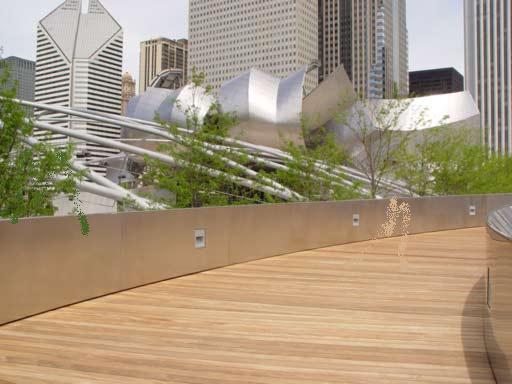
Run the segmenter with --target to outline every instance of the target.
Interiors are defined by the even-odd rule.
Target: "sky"
[[[409,40],[409,52],[410,70],[416,70],[446,67],[454,67],[464,75],[464,51],[463,0],[407,0]],[[188,33],[188,0],[102,0],[103,4],[120,24],[124,30],[124,69],[128,71],[137,79],[139,67],[139,42],[150,38],[162,36],[173,39],[187,37]],[[0,47],[4,47],[2,57],[15,56],[35,60],[36,42],[36,28],[38,21],[64,1],[62,0],[1,0],[3,4],[0,19]]]

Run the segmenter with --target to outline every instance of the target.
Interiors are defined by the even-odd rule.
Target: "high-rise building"
[[[316,1],[308,0],[240,0],[236,1],[216,0],[190,0],[189,15],[189,50],[190,56],[189,75],[193,68],[206,74],[206,83],[212,86],[214,90],[218,90],[222,84],[254,67],[280,77],[285,77],[302,68],[318,61],[318,5]],[[318,71],[314,69],[306,76],[306,92],[312,90],[318,83]]]
[[[136,92],[135,91],[136,83],[130,73],[125,72],[122,78],[122,96],[121,111],[121,115],[126,116],[126,110],[129,100],[134,97]]]
[[[139,85],[139,94],[145,92],[157,75],[159,75],[162,71],[170,69],[175,70],[181,70],[183,74],[183,78],[187,77],[188,63],[188,39],[173,40],[162,37],[145,41],[140,43],[140,62]]]
[[[512,69],[511,31],[512,31],[511,4],[510,0],[465,0],[465,67],[466,89],[470,91],[481,112],[482,138],[484,143],[497,153],[504,155],[512,155],[512,85],[511,81]]]
[[[335,70],[339,65],[343,65],[352,83],[357,94],[363,97],[378,98],[390,98],[397,92],[405,96],[408,92],[408,35],[406,21],[406,0],[319,0],[319,57],[322,65],[319,75],[320,82]]]
[[[123,40],[122,28],[113,18],[98,0],[67,0],[39,22],[37,29],[37,48],[35,94],[35,101],[47,104],[86,109],[92,111],[121,115]],[[120,137],[120,127],[112,125],[81,121],[69,122],[65,115],[55,113],[43,116],[53,124],[99,135],[103,137],[116,139]],[[95,164],[90,167],[104,174],[104,168],[100,164],[101,159],[114,155],[118,151],[95,144],[75,141],[77,157],[82,157]],[[66,143],[68,139],[61,135],[52,134],[49,140],[56,145]],[[47,139],[46,132],[38,132],[42,139]]]
[[[3,73],[2,65],[7,65],[10,75],[9,79],[6,86],[10,88],[17,86],[17,98],[28,101],[34,101],[35,66],[36,62],[17,57],[12,56],[5,59],[0,60],[0,73]],[[28,113],[32,113],[32,108],[25,108]]]
[[[415,97],[422,96],[437,95],[464,91],[464,78],[455,68],[441,68],[437,69],[414,71],[409,73],[409,84],[410,94]]]

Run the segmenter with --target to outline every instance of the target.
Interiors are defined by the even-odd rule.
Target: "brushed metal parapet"
[[[505,384],[512,383],[512,207],[508,206],[491,213],[487,219],[488,238],[487,243],[487,253],[489,269],[487,275],[487,305],[488,315],[485,319],[485,338],[487,351],[494,375],[498,384]]]
[[[155,282],[225,266],[299,251],[372,239],[379,236],[381,225],[387,221],[388,200],[361,200],[354,201],[306,203],[221,207],[95,215],[88,216],[92,232],[86,237],[82,236],[75,217],[30,218],[13,225],[7,220],[0,220],[0,266],[0,309],[0,324],[85,300]],[[489,195],[485,196],[455,196],[402,199],[409,204],[413,217],[409,229],[410,234],[484,226],[487,211],[512,202],[512,195]],[[195,232],[198,228],[206,232],[206,248],[195,248]],[[354,226],[354,214],[359,217],[358,226]],[[470,207],[474,207],[476,214],[470,215]]]

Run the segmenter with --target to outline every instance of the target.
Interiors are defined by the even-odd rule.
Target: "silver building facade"
[[[216,0],[189,0],[189,76],[193,68],[206,74],[206,83],[211,85],[216,92],[221,85],[254,67],[283,78],[318,60],[318,5],[316,1],[306,0],[240,0],[236,1]],[[318,82],[318,74],[316,69],[307,74],[305,86],[307,92],[313,90]]]
[[[511,0],[465,0],[465,69],[466,87],[472,94],[481,112],[482,138],[483,143],[496,153],[503,155],[512,155],[512,104],[511,85],[512,63],[511,36]]]
[[[120,26],[98,0],[89,0],[88,4],[79,0],[67,0],[39,22],[37,29],[37,48],[35,94],[35,101],[47,104],[86,109],[90,111],[121,115],[123,40],[123,32]],[[45,120],[61,126],[99,135],[106,138],[117,139],[121,136],[119,126],[81,121],[71,122],[62,115],[55,113],[44,115]],[[115,155],[118,151],[95,144],[76,141],[76,156],[87,160],[92,169],[104,173],[105,169],[101,164],[102,159]],[[60,135],[52,134],[49,141],[56,145],[65,144],[68,139]],[[47,132],[37,132],[41,139],[48,140]]]

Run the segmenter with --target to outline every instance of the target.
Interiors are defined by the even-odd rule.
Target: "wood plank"
[[[158,283],[75,305],[0,327],[0,383],[291,383],[494,383],[486,355],[482,330],[485,311],[485,229],[479,228],[408,236],[405,256],[397,255],[401,239],[389,239],[338,246],[286,255],[229,267]]]

